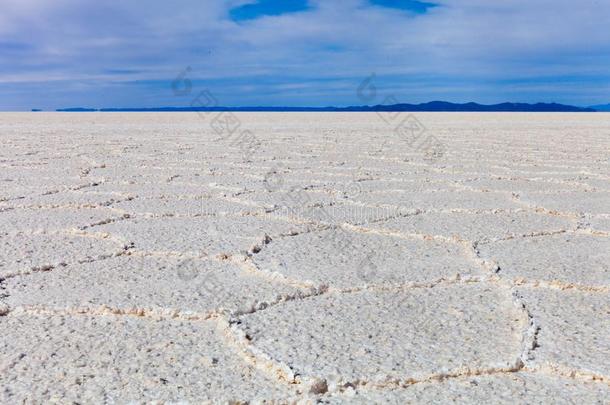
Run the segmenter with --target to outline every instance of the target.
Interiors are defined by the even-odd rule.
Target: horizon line
[[[414,104],[410,103],[379,104],[371,105],[327,106],[320,107],[308,106],[284,106],[278,105],[264,106],[225,106],[197,104],[193,101],[190,106],[133,107],[68,107],[49,110],[34,108],[27,110],[20,110],[15,112],[142,112],[225,112],[370,112],[386,111],[436,112],[519,112],[593,112],[606,111],[603,104],[583,107],[553,102],[537,102],[533,103],[519,102],[505,102],[490,104],[483,104],[471,101],[459,103],[435,100],[427,102]]]

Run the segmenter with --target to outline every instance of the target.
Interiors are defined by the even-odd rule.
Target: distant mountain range
[[[434,101],[420,104],[401,104],[385,105],[338,107],[170,107],[148,108],[104,108],[100,109],[84,108],[68,108],[55,110],[62,112],[177,112],[212,111],[257,112],[368,112],[383,111],[428,112],[583,112],[610,111],[610,104],[603,106],[597,106],[586,108],[554,103],[538,103],[534,104],[522,103],[504,103],[489,105],[485,105],[472,102],[463,104],[440,101]]]
[[[597,105],[588,107],[597,111],[606,112],[610,112],[610,104],[605,104],[603,105]]]

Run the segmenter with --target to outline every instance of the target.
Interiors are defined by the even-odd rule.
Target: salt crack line
[[[304,301],[318,297],[336,294],[354,294],[364,292],[405,292],[415,289],[423,289],[456,285],[465,285],[481,283],[488,283],[497,286],[494,282],[500,280],[494,278],[470,276],[464,277],[458,274],[453,278],[442,278],[427,282],[412,282],[401,284],[386,285],[380,284],[348,288],[340,288],[330,287],[322,284],[304,293],[294,294],[292,299],[283,299],[266,305],[253,312],[245,312],[240,315],[248,315],[252,313],[267,310],[287,302],[295,300]],[[507,287],[504,283],[502,286]]]
[[[5,316],[11,312],[11,308],[10,307],[4,300],[0,299],[0,317]]]
[[[45,305],[27,305],[11,308],[10,316],[66,316],[70,317],[75,316],[126,316],[156,320],[172,320],[174,319],[186,321],[205,321],[217,318],[223,314],[212,311],[206,313],[202,313],[193,311],[183,311],[178,309],[168,308],[145,308],[141,307],[121,308],[112,307],[105,305],[101,305],[94,307],[83,306],[79,307],[51,308]]]
[[[563,286],[551,282],[537,281],[516,281],[491,274],[479,276],[457,274],[454,278],[441,278],[425,282],[410,282],[399,284],[372,284],[347,288],[337,288],[323,284],[316,286],[308,284],[300,288],[307,288],[309,291],[293,294],[289,299],[280,299],[274,302],[261,305],[254,311],[245,311],[233,314],[237,316],[246,315],[270,309],[277,305],[296,300],[304,301],[334,294],[354,294],[366,292],[395,292],[399,293],[419,289],[441,288],[458,285],[486,284],[495,287],[506,288],[512,291],[518,287],[526,286],[530,288],[553,289],[576,289],[582,291],[606,293],[610,288],[590,286]],[[524,310],[520,298],[513,296],[513,301],[518,308]],[[528,332],[531,336],[531,330],[538,327],[529,323]]]
[[[489,282],[493,283],[494,279],[486,276],[481,277],[477,276],[463,275],[458,274],[451,278],[441,278],[425,282],[410,282],[399,284],[372,284],[361,287],[341,288],[327,287],[324,293],[327,294],[351,294],[363,292],[405,292],[416,289],[430,289],[440,287],[446,287],[456,285],[465,285],[485,283]]]
[[[512,364],[508,363],[490,367],[472,367],[465,366],[450,370],[444,370],[437,373],[433,373],[425,375],[416,375],[408,377],[380,377],[376,380],[363,378],[351,381],[346,381],[342,380],[333,382],[329,385],[328,394],[340,394],[350,390],[392,390],[402,388],[408,388],[414,385],[430,383],[439,383],[446,380],[480,376],[489,376],[503,374],[511,374],[522,370],[521,363],[517,361]]]
[[[292,294],[278,294],[273,301],[259,301],[254,298],[252,302],[245,305],[238,309],[228,309],[216,308],[205,311],[195,311],[169,307],[144,307],[140,306],[116,307],[105,304],[98,305],[84,306],[51,307],[45,304],[31,305],[21,305],[10,308],[7,303],[4,308],[0,300],[0,316],[10,314],[11,316],[30,315],[65,316],[115,316],[119,317],[126,316],[156,320],[204,321],[217,319],[221,317],[229,317],[233,319],[246,315],[252,314],[283,303],[296,300],[301,300],[310,296],[306,292],[298,291]],[[3,307],[7,312],[2,313]]]
[[[495,243],[507,241],[511,240],[522,239],[534,238],[548,236],[554,236],[564,234],[569,234],[576,233],[576,229],[571,230],[569,229],[561,229],[557,230],[551,230],[535,231],[527,233],[519,234],[512,234],[503,238],[490,238],[482,240],[478,240],[477,243],[479,245],[490,245]]]
[[[299,289],[310,291],[313,293],[318,293],[323,290],[323,286],[317,286],[311,282],[290,278],[283,274],[275,271],[269,271],[257,265],[250,256],[237,254],[228,256],[229,261],[237,266],[245,272],[249,274],[252,274],[264,280],[274,282],[278,282],[284,285]]]
[[[249,335],[239,328],[240,321],[235,319],[227,319],[222,317],[217,320],[220,330],[223,331],[227,339],[226,344],[234,349],[246,363],[259,370],[281,384],[289,385],[294,389],[298,395],[314,395],[325,394],[328,390],[328,386],[325,380],[316,377],[306,376],[302,376],[288,365],[280,361],[275,359],[268,353],[253,344]],[[299,403],[310,403],[304,402],[302,397]]]
[[[538,346],[538,342],[537,340],[540,328],[532,313],[529,310],[523,297],[514,289],[512,289],[511,294],[514,305],[526,315],[527,321],[527,328],[522,333],[522,342],[521,340],[522,350],[519,356],[520,368],[522,368],[534,358],[533,353]]]
[[[345,223],[340,226],[343,229],[351,232],[363,234],[370,234],[384,236],[390,236],[408,240],[432,240],[445,243],[453,244],[453,245],[461,243],[465,241],[455,237],[450,237],[443,235],[434,235],[419,233],[408,233],[368,227],[362,226],[357,226]]]
[[[606,385],[610,386],[610,376],[591,372],[590,371],[578,369],[556,364],[550,362],[546,362],[543,364],[529,364],[524,367],[523,371],[534,373],[544,374],[563,377],[583,381],[592,381],[606,384]]]
[[[112,253],[98,255],[94,257],[89,257],[77,260],[77,261],[69,263],[61,262],[50,264],[46,264],[38,266],[34,266],[28,269],[3,273],[0,277],[0,282],[5,280],[22,276],[26,276],[38,273],[54,271],[53,270],[60,267],[65,267],[96,262],[107,260],[115,257],[119,257],[125,255],[127,251],[123,250],[123,251]]]
[[[546,281],[548,280],[530,280],[523,278],[518,278],[514,279],[502,278],[516,287],[537,288],[543,288],[562,291],[573,290],[589,293],[606,293],[610,292],[610,286],[605,286],[587,285],[556,280]]]

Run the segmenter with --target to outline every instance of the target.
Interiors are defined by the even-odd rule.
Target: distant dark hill
[[[74,108],[70,108],[58,109],[55,111],[62,112],[94,112],[98,111],[97,109],[89,108],[76,107]]]
[[[534,104],[520,103],[504,103],[489,105],[485,105],[472,102],[462,104],[439,101],[433,101],[427,103],[415,104],[377,105],[369,108],[374,111],[401,111],[424,112],[593,112],[596,110],[589,108],[584,108],[554,103],[538,103]]]
[[[603,105],[597,105],[589,107],[598,111],[605,112],[610,112],[610,104],[605,104]]]
[[[594,108],[584,108],[554,103],[538,103],[534,104],[522,103],[505,103],[489,105],[485,105],[472,102],[463,104],[440,101],[434,101],[420,104],[401,104],[385,105],[338,107],[171,107],[149,108],[104,108],[100,109],[78,108],[59,109],[56,111],[67,112],[87,112],[91,111],[110,112],[179,112],[212,111],[257,112],[356,112],[389,111],[430,112],[595,112]]]

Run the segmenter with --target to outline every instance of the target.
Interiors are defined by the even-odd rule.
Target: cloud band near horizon
[[[151,107],[184,105],[185,101],[174,96],[169,85],[179,72],[191,65],[193,85],[210,89],[223,105],[343,106],[357,104],[356,89],[361,80],[375,72],[379,89],[403,102],[416,103],[439,99],[456,102],[496,103],[505,101],[552,102],[579,105],[610,103],[610,3],[601,1],[506,0],[498,3],[482,0],[377,0],[297,1],[193,0],[137,2],[133,0],[99,2],[71,0],[4,0],[0,23],[0,110],[52,109],[71,106],[104,107]]]

